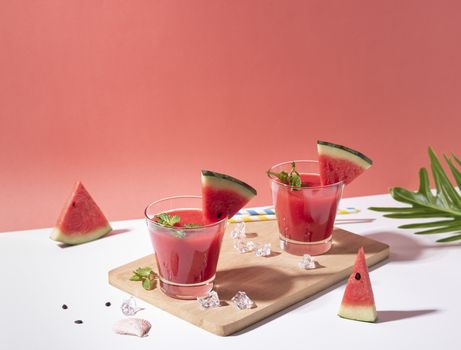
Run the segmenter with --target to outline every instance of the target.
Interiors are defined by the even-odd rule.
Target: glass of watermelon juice
[[[198,196],[177,196],[159,200],[148,205],[145,211],[145,215],[159,273],[159,284],[162,291],[170,297],[181,299],[194,299],[199,296],[203,296],[213,289],[213,286],[222,239],[227,223],[227,216],[219,221],[210,224],[205,222],[202,211],[202,198]],[[172,227],[166,227],[159,224],[154,216],[164,212],[172,216],[177,215],[181,220]]]
[[[270,175],[273,201],[278,224],[280,243],[281,247],[287,252],[296,255],[308,254],[313,255],[319,255],[328,251],[332,244],[332,234],[337,208],[341,197],[344,184],[340,182],[325,186],[321,185],[318,162],[313,160],[295,160],[296,168],[301,179],[302,187],[293,187],[280,181],[277,177]],[[269,171],[279,173],[283,171],[290,173],[292,161],[276,164]]]

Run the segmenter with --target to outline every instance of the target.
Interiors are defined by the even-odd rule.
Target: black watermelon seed
[[[360,272],[359,274],[358,271],[355,275],[355,279],[358,280],[362,279],[361,278]]]
[[[65,304],[63,304],[62,307],[62,309],[68,309],[68,306]]]
[[[218,214],[217,212],[217,218],[221,218],[223,214],[224,213],[219,212]]]
[[[111,304],[110,302],[106,302],[105,305],[106,306],[108,307],[112,305]]]
[[[83,324],[83,321],[81,320],[75,320],[74,323],[77,324]]]

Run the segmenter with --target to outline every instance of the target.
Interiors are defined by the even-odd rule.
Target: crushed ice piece
[[[143,337],[147,335],[151,328],[151,323],[146,320],[138,318],[126,318],[116,322],[113,327],[113,331],[118,334],[125,335],[131,335],[141,337]]]
[[[242,291],[238,291],[237,293],[231,300],[236,307],[241,310],[247,309],[251,309],[254,305],[254,301],[250,299],[246,293]]]
[[[266,257],[270,255],[271,255],[271,243],[266,243],[256,249],[255,251],[255,255],[259,257]]]
[[[134,297],[131,296],[129,299],[123,301],[122,305],[121,306],[122,313],[127,316],[132,316],[136,314],[139,311],[143,310],[143,308],[137,307],[136,301]]]
[[[241,222],[237,224],[236,225],[231,232],[231,237],[234,239],[244,239],[246,236],[246,226],[244,222]]]
[[[248,241],[240,239],[238,239],[234,241],[234,248],[241,253],[247,253],[255,250],[258,246],[257,244],[252,241]]]
[[[197,301],[203,309],[208,309],[215,308],[220,306],[220,300],[216,291],[211,291],[205,296],[201,297],[197,297]]]
[[[253,251],[259,248],[259,244],[258,243],[254,243],[254,242],[250,240],[251,241],[246,241],[246,246],[248,250],[249,251]]]
[[[301,260],[298,264],[299,266],[300,267],[307,270],[310,269],[316,269],[315,260],[311,255],[307,254],[304,254]]]

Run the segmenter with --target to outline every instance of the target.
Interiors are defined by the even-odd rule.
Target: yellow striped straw
[[[232,223],[245,222],[254,222],[261,221],[276,220],[276,216],[274,215],[235,215],[235,216],[228,220],[228,222]]]

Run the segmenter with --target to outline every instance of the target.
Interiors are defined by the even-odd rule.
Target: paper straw
[[[228,220],[230,223],[247,222],[254,222],[261,221],[276,220],[275,212],[273,207],[267,206],[266,207],[262,207],[243,209],[238,212],[235,216]],[[352,214],[360,212],[360,209],[352,207],[348,207],[346,208],[342,208],[338,209],[337,214],[342,215]]]
[[[271,207],[260,207],[256,208],[253,208],[243,209],[236,213],[238,214],[235,215],[275,215],[275,212],[273,208]]]
[[[235,215],[235,216],[228,220],[228,222],[232,223],[245,222],[256,222],[261,221],[276,220],[276,216],[274,215]]]

